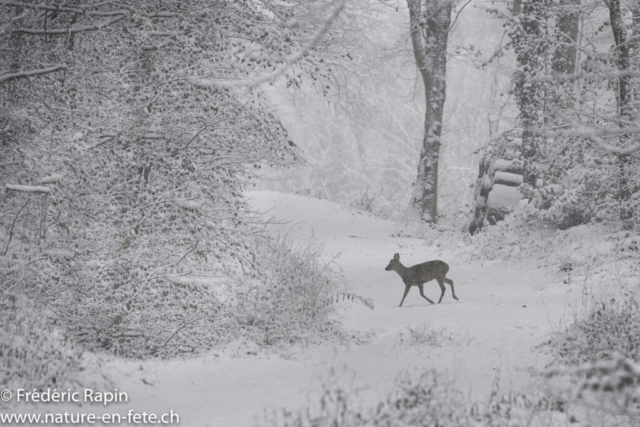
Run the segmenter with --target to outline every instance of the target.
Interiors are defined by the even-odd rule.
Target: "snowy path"
[[[358,390],[363,400],[380,398],[387,392],[398,373],[404,370],[419,372],[429,369],[447,372],[460,390],[482,397],[487,395],[499,374],[502,391],[517,390],[534,382],[529,369],[543,368],[549,360],[535,348],[561,319],[569,316],[568,301],[580,295],[567,294],[567,286],[560,286],[554,274],[521,265],[509,268],[492,263],[462,263],[459,256],[445,252],[439,254],[434,246],[427,246],[419,239],[391,237],[397,226],[392,222],[350,212],[336,204],[298,196],[269,192],[248,193],[252,206],[280,220],[298,223],[294,228],[301,239],[312,234],[323,243],[326,256],[339,255],[336,262],[353,285],[353,292],[371,298],[375,305],[374,311],[356,303],[343,305],[341,314],[346,329],[376,332],[369,343],[304,349],[293,352],[289,360],[274,356],[261,355],[232,358],[223,354],[206,356],[184,361],[154,361],[143,363],[107,362],[103,369],[130,397],[128,405],[109,406],[109,410],[131,408],[140,411],[162,413],[172,409],[181,415],[181,425],[194,426],[239,427],[250,426],[264,411],[283,406],[293,408],[317,396],[332,369],[343,382]],[[398,308],[404,287],[397,273],[383,270],[394,252],[399,252],[403,263],[408,266],[433,259],[444,259],[451,267],[448,277],[454,280],[459,302],[452,299],[448,287],[442,304],[430,305],[420,297],[416,288],[411,290],[402,308]],[[408,328],[425,325],[432,330],[444,329],[441,347],[411,346],[399,342],[401,332],[407,335]],[[425,294],[433,300],[439,297],[438,284],[431,282],[425,286]],[[290,228],[292,223],[276,227]]]
[[[392,236],[397,228],[395,223],[347,211],[337,205],[323,201],[276,193],[251,193],[253,206],[281,220],[299,221],[303,207],[307,210],[303,220],[312,225],[315,237],[323,242],[327,256],[339,254],[338,263],[358,294],[371,298],[376,306],[374,311],[354,303],[343,315],[347,329],[374,330],[377,337],[368,345],[338,349],[333,362],[337,366],[341,363],[362,374],[362,382],[371,377],[372,388],[382,379],[390,381],[403,366],[429,369],[448,370],[457,380],[458,386],[485,395],[495,380],[498,369],[506,390],[526,385],[530,382],[529,368],[542,368],[548,361],[542,354],[534,349],[560,320],[568,316],[567,303],[580,295],[567,295],[567,287],[559,284],[556,275],[537,268],[520,265],[511,269],[489,262],[468,264],[456,262],[456,254],[438,252],[436,246],[425,246],[422,240]],[[419,296],[417,288],[411,290],[402,308],[398,307],[404,288],[399,275],[383,270],[395,252],[399,252],[403,263],[408,266],[434,259],[442,259],[450,265],[448,277],[454,280],[458,301],[453,300],[448,286],[441,304],[431,305]],[[398,344],[399,333],[425,324],[434,331],[443,328],[452,339],[444,341],[442,347],[410,347]],[[425,295],[437,301],[440,291],[436,282],[425,283]]]

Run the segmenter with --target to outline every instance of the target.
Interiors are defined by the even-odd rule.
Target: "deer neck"
[[[401,277],[405,277],[408,271],[408,268],[398,261],[398,262],[394,269]]]

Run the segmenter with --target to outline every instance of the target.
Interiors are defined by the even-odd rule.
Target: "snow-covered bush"
[[[566,364],[580,364],[603,360],[612,360],[619,355],[640,363],[640,314],[637,303],[630,301],[620,304],[612,303],[608,304],[602,303],[592,308],[585,317],[576,319],[574,323],[563,330],[557,332],[549,342],[559,363]]]
[[[387,219],[397,219],[399,214],[404,206],[404,203],[400,203],[393,198],[389,198],[384,194],[378,193],[368,188],[350,196],[347,202],[348,206],[355,209],[360,212],[366,212],[374,215],[380,218]]]
[[[568,398],[564,400],[563,406],[571,412],[570,422],[577,423],[578,419],[585,420],[587,425],[626,427],[639,425],[640,419],[640,365],[620,355],[617,355],[608,360],[603,360],[586,363],[576,366],[551,369],[546,373],[548,377],[567,376],[571,379],[571,386],[565,390]]]
[[[481,232],[474,235],[471,240],[474,245],[475,256],[486,259],[501,259],[505,260],[516,259],[526,255],[535,253],[539,254],[544,253],[545,249],[548,244],[548,238],[540,238],[540,232],[543,226],[540,222],[537,212],[531,205],[520,205],[515,207],[510,215],[495,225],[483,228]]]
[[[234,323],[226,307],[219,301],[214,280],[175,276],[167,278],[159,277],[137,283],[133,286],[119,285],[117,279],[112,282],[107,280],[92,282],[79,281],[75,286],[67,288],[51,301],[50,306],[55,324],[63,327],[86,349],[94,351],[105,351],[125,357],[143,358],[153,356],[171,357],[180,354],[199,352],[227,342],[233,337]]]
[[[640,223],[640,173],[637,140],[635,136],[638,126],[638,104],[634,99],[640,87],[637,71],[640,60],[637,48],[629,49],[638,30],[633,18],[639,12],[626,0],[596,1],[589,10],[582,9],[574,2],[509,2],[513,7],[513,13],[504,13],[499,6],[490,11],[503,19],[510,41],[489,58],[485,65],[498,62],[511,50],[515,56],[516,64],[509,89],[518,107],[518,127],[499,132],[482,151],[490,160],[503,159],[519,164],[525,185],[519,186],[526,198],[536,200],[538,207],[545,210],[546,218],[562,229],[594,222],[621,222],[629,229],[637,230]],[[519,134],[516,139],[502,137],[513,132]]]
[[[638,385],[640,378],[640,369],[622,359],[607,364],[591,365],[581,368],[586,379],[577,386],[567,390],[549,389],[543,391],[533,388],[521,392],[503,393],[496,387],[486,399],[472,400],[440,375],[429,370],[415,379],[406,373],[400,376],[384,400],[363,403],[356,391],[339,385],[336,379],[329,385],[325,384],[318,402],[310,404],[296,411],[281,409],[266,416],[259,426],[272,427],[402,427],[406,426],[471,427],[560,427],[569,425],[630,427],[638,425]]]
[[[596,207],[594,203],[595,199],[588,196],[593,193],[593,189],[589,190],[583,185],[577,185],[570,189],[565,189],[562,185],[554,184],[550,184],[540,189],[539,193],[542,201],[541,205],[544,209],[543,215],[558,228],[562,230],[577,226],[583,224],[588,224],[595,216]]]
[[[535,392],[528,394],[520,393],[504,394],[494,389],[486,402],[470,400],[443,377],[432,371],[427,371],[415,380],[407,374],[400,377],[393,390],[384,401],[377,405],[371,414],[372,426],[394,426],[417,425],[450,427],[467,426],[517,427],[523,425],[548,426],[553,412],[558,412],[558,402],[546,395]]]
[[[471,401],[442,377],[431,371],[427,371],[416,379],[407,374],[401,375],[384,400],[366,405],[362,403],[354,392],[339,386],[325,386],[318,405],[311,405],[295,412],[282,409],[266,418],[262,425],[272,427],[354,427],[362,426],[373,427],[426,426],[448,427],[473,426],[509,427],[565,425],[568,417],[564,412],[562,397],[553,398],[549,395],[534,393],[527,395],[522,393],[508,394],[500,394],[497,390],[493,392],[487,402]],[[551,423],[554,418],[558,420],[557,424]]]
[[[400,344],[404,344],[412,346],[416,345],[417,346],[424,345],[434,347],[442,347],[443,341],[451,340],[451,336],[447,332],[445,328],[435,329],[430,328],[428,324],[422,324],[424,325],[413,327],[407,327],[407,332],[401,331],[399,334],[398,340]]]
[[[265,415],[264,419],[256,426],[273,427],[349,427],[370,426],[366,412],[351,391],[339,386],[325,384],[317,405],[312,404],[308,407],[297,411],[292,411],[285,408],[281,408]]]
[[[543,210],[542,215],[560,229],[567,229],[575,226],[594,222],[601,223],[616,223],[625,217],[627,211],[632,213],[640,211],[640,195],[636,190],[640,181],[640,175],[635,168],[631,168],[626,172],[628,185],[632,190],[627,200],[621,200],[619,185],[619,168],[617,156],[599,152],[597,144],[589,141],[572,141],[558,141],[557,144],[567,144],[570,148],[563,150],[560,158],[554,159],[548,172],[549,176],[544,187],[539,189],[540,205]],[[637,224],[637,218],[627,222],[627,227],[633,229],[633,223]]]
[[[67,334],[53,328],[47,320],[39,313],[31,309],[19,308],[15,307],[9,308],[4,308],[0,323],[0,388],[10,387],[33,388],[43,389],[56,387],[61,388],[68,384],[80,366],[81,362],[82,351]]]
[[[225,269],[248,267],[254,249],[244,243],[255,219],[248,214],[242,194],[245,185],[264,166],[283,167],[297,163],[300,154],[259,89],[195,86],[204,77],[236,81],[264,75],[282,66],[324,25],[331,2],[322,0],[293,5],[271,4],[267,6],[248,1],[172,0],[98,3],[82,0],[61,7],[57,1],[47,0],[38,3],[16,2],[3,5],[0,17],[0,48],[11,55],[0,64],[0,242],[0,300],[18,290],[47,309],[52,321],[74,334],[83,345],[92,350],[105,349],[124,356],[168,355],[205,349],[224,339],[229,318],[209,284],[225,276]],[[304,77],[320,82],[327,75],[315,49],[308,49],[287,78],[287,85],[298,86]],[[323,59],[330,55],[330,43],[323,43]],[[295,16],[296,25],[283,25]]]
[[[322,264],[320,249],[312,242],[298,247],[284,237],[274,239],[270,238],[259,238],[252,276],[240,275],[234,285],[235,301],[234,313],[247,337],[262,345],[272,345],[280,343],[312,342],[323,337],[336,336],[340,330],[339,325],[332,315],[335,309],[335,303],[341,298],[352,296],[346,290],[346,280],[339,274],[332,270],[329,263]]]
[[[640,365],[622,356],[618,356],[610,360],[586,364],[576,369],[574,373],[582,378],[577,389],[577,396],[591,405],[605,408],[608,412],[623,415],[635,421],[636,426],[640,418]]]
[[[413,379],[407,374],[401,375],[393,388],[384,401],[377,405],[369,416],[374,426],[398,425],[437,425],[445,427],[467,425],[470,420],[467,403],[464,395],[445,382],[434,371],[427,371],[417,379]]]

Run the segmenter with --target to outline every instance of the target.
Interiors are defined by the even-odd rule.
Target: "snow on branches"
[[[519,108],[519,125],[522,129],[519,146],[508,146],[509,138],[499,136],[486,151],[496,153],[512,153],[506,160],[520,160],[524,166],[525,196],[534,200],[545,216],[564,228],[590,221],[617,221],[629,228],[640,224],[640,176],[638,166],[640,146],[639,100],[640,88],[640,51],[638,42],[640,33],[640,9],[636,3],[624,0],[596,1],[587,7],[576,0],[559,0],[550,2],[512,2],[512,15],[503,14],[510,39],[506,49],[512,49],[517,58],[517,68],[513,71],[512,90]],[[544,180],[545,187],[535,189],[533,178],[537,175]]]
[[[326,69],[314,62],[316,48],[329,23],[319,25],[316,18],[328,1],[282,3],[216,0],[124,1],[114,2],[79,1],[63,6],[51,0],[35,3],[12,1],[0,5],[0,43],[6,59],[0,66],[0,158],[4,159],[0,183],[0,200],[1,294],[22,290],[31,297],[46,301],[50,316],[77,336],[88,348],[101,348],[128,355],[168,354],[205,348],[224,335],[225,311],[214,292],[198,283],[176,283],[167,277],[219,278],[225,270],[252,268],[253,251],[244,238],[255,219],[249,214],[242,196],[244,185],[265,165],[281,167],[297,163],[300,154],[259,90],[193,86],[184,75],[210,73],[224,78],[239,79],[291,65],[289,59],[304,51],[289,78],[294,84],[306,75],[321,78]],[[42,192],[44,182],[48,190],[44,214],[35,203],[36,192]],[[197,328],[217,330],[206,339],[189,333]],[[35,233],[44,226],[46,239]],[[146,328],[153,323],[153,334]]]

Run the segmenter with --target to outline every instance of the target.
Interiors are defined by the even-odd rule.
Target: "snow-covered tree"
[[[451,24],[452,2],[448,0],[441,1],[433,0],[407,0],[409,8],[410,18],[409,28],[416,64],[420,72],[424,84],[426,104],[425,114],[423,144],[421,150],[416,181],[413,193],[412,203],[421,219],[427,222],[436,222],[438,217],[438,169],[440,158],[440,151],[444,106],[446,98],[446,68],[448,37]]]
[[[508,7],[514,14],[503,15],[510,38],[508,49],[512,49],[516,57],[512,90],[519,107],[519,126],[500,136],[486,150],[495,158],[502,158],[521,166],[525,181],[521,188],[526,198],[534,199],[545,216],[566,227],[594,220],[624,221],[628,226],[633,224],[632,213],[638,211],[639,177],[636,171],[638,144],[637,101],[632,94],[638,90],[638,58],[631,55],[637,5],[633,2],[611,1],[583,4],[578,1],[561,0],[544,2],[517,0]],[[476,217],[474,224],[482,223]]]
[[[0,4],[0,48],[5,59],[0,70],[0,208],[1,293],[15,292],[49,302],[49,316],[75,333],[89,347],[109,348],[117,352],[133,346],[135,354],[197,349],[201,343],[184,340],[175,326],[222,325],[222,307],[210,288],[202,286],[232,266],[252,267],[252,251],[244,237],[251,221],[241,194],[245,184],[263,165],[284,166],[297,162],[299,154],[259,89],[247,90],[244,85],[205,87],[193,85],[193,79],[213,78],[237,82],[284,75],[291,86],[306,78],[322,81],[328,72],[321,59],[329,47],[323,37],[344,2],[298,1],[291,2],[202,0],[92,2],[80,0],[68,3],[11,1]],[[214,339],[223,332],[218,330],[206,339]]]

